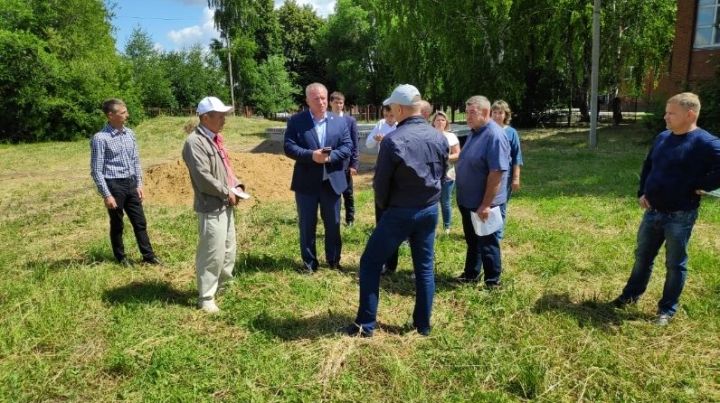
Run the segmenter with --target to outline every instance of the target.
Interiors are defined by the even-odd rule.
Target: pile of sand
[[[294,161],[282,155],[263,153],[231,153],[230,157],[234,171],[246,187],[246,191],[253,196],[249,201],[241,203],[241,207],[264,201],[294,200],[294,194],[289,190],[291,180]],[[182,160],[177,160],[172,162],[152,167],[147,170],[144,177],[144,185],[147,201],[151,203],[171,205],[192,205],[193,199],[193,193],[187,168]]]

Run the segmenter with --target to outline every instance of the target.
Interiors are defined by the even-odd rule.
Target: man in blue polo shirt
[[[392,112],[399,122],[396,130],[386,136],[381,143],[373,183],[376,205],[384,211],[370,237],[360,260],[360,302],[355,322],[341,330],[348,335],[368,337],[373,335],[376,324],[380,278],[383,265],[405,239],[409,239],[414,268],[416,288],[416,301],[413,316],[413,327],[422,335],[430,334],[430,319],[434,294],[434,241],[438,215],[437,204],[440,198],[441,182],[445,176],[449,147],[444,136],[428,124],[421,114],[420,94],[416,87],[406,84],[397,87],[383,104],[391,106]]]
[[[464,271],[457,279],[461,282],[477,282],[480,277],[480,267],[484,269],[484,283],[490,290],[499,287],[502,268],[500,245],[500,230],[486,236],[478,236],[473,227],[471,214],[476,213],[483,222],[488,219],[491,208],[505,203],[507,199],[505,184],[510,166],[510,146],[504,131],[491,117],[491,104],[485,96],[473,96],[466,101],[467,123],[471,130],[469,137],[462,149],[456,164],[456,178],[457,200],[462,220],[467,249]]]
[[[621,295],[612,302],[618,308],[636,302],[646,290],[652,271],[654,260],[662,244],[666,246],[666,277],[662,297],[658,304],[656,324],[666,326],[676,312],[687,275],[687,247],[697,215],[702,192],[720,187],[720,139],[696,126],[701,106],[699,98],[694,93],[681,93],[670,98],[667,102],[664,117],[667,129],[658,135],[643,164],[638,193],[639,203],[645,212],[638,231],[634,265],[629,279]]]

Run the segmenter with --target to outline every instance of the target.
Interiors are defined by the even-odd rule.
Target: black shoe
[[[502,285],[501,282],[496,282],[498,283],[487,283],[485,284],[486,288],[490,291],[493,291],[502,289]]]
[[[118,261],[118,263],[122,266],[127,268],[131,268],[135,266],[126,258],[123,258]]]
[[[373,331],[368,331],[362,328],[362,326],[353,323],[338,329],[338,333],[340,333],[352,337],[358,337],[369,338],[373,336]]]
[[[153,265],[162,265],[162,263],[157,257],[153,256],[152,258],[144,259],[143,258],[143,262],[144,264]]]
[[[341,270],[342,268],[342,266],[338,263],[332,263],[331,265],[330,263],[328,267],[333,270]]]
[[[618,297],[609,303],[614,307],[620,309],[624,308],[629,305],[637,302],[637,299],[625,299],[620,296]]]
[[[463,271],[456,279],[458,282],[466,284],[473,283],[477,283],[479,280],[479,276],[473,277],[468,277]]]
[[[311,268],[304,265],[297,267],[297,271],[301,274],[312,275],[317,270],[314,270]]]

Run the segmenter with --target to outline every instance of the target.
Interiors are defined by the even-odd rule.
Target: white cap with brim
[[[231,106],[226,106],[221,100],[216,97],[207,97],[202,99],[199,103],[197,107],[197,111],[198,115],[202,115],[206,113],[214,111],[219,112],[225,113],[230,111],[234,108]]]
[[[383,100],[383,105],[397,104],[406,106],[410,106],[419,101],[421,98],[419,90],[415,86],[408,84],[402,84],[395,88],[390,97],[384,101]]]

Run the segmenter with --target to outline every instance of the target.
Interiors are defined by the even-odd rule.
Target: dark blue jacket
[[[449,145],[444,135],[432,127],[420,116],[412,116],[399,123],[396,130],[386,136],[380,144],[373,184],[376,204],[382,209],[390,207],[404,207],[421,208],[437,203],[440,197],[441,183],[445,176],[449,151]]]
[[[289,119],[284,136],[284,149],[285,155],[296,161],[291,182],[291,190],[302,193],[315,194],[321,191],[323,179],[323,165],[317,163],[312,160],[313,151],[322,147],[319,142],[310,111],[307,110],[294,115]],[[324,164],[332,187],[337,194],[341,194],[347,187],[345,167],[352,151],[352,143],[347,125],[345,120],[331,113],[327,113],[327,121],[325,145],[332,148],[330,155],[330,162]]]

